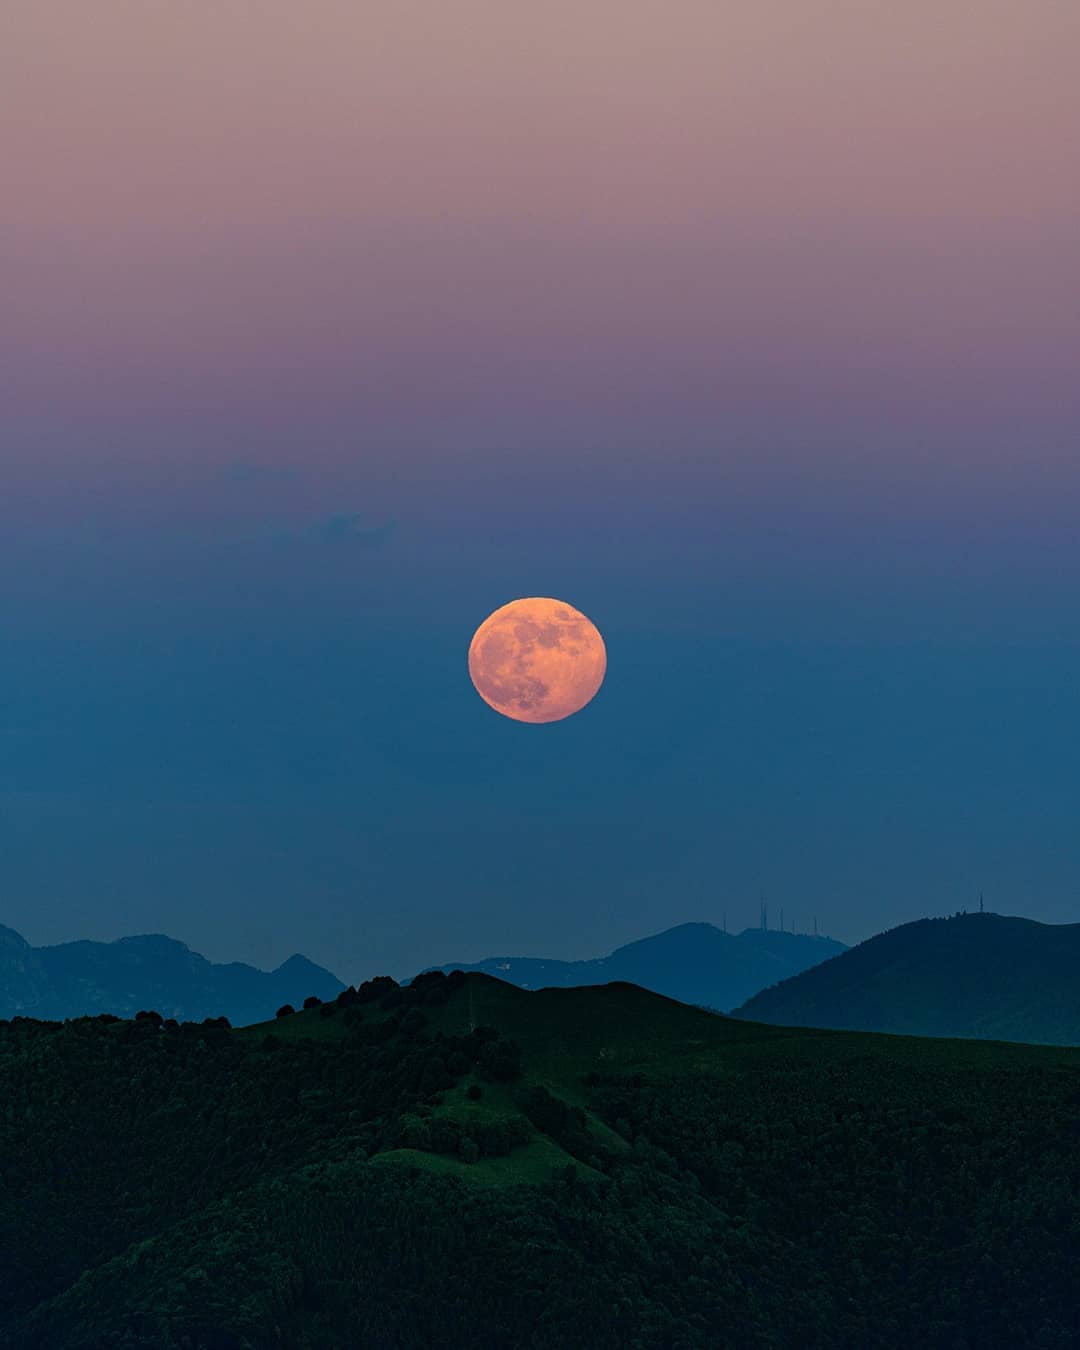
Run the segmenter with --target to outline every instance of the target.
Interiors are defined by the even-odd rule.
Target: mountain
[[[718,1010],[731,1009],[762,989],[846,950],[844,945],[830,938],[794,934],[775,930],[747,929],[735,936],[707,923],[686,923],[616,949],[607,957],[571,962],[537,958],[493,957],[474,964],[452,963],[435,967],[447,973],[457,969],[482,972],[524,988],[567,987],[624,981],[687,1003]]]
[[[776,1028],[719,1017],[624,984],[528,992],[482,975],[428,975],[404,989],[383,978],[317,1008],[246,1029],[102,1020],[0,1022],[0,1350],[338,1350],[345,1345],[407,1350],[469,1345],[485,1350],[626,1350],[895,1350],[895,1346],[1029,1350],[1077,1345],[1076,1236],[1080,1223],[1080,1050]]]
[[[1051,925],[990,913],[963,913],[949,918],[920,920],[889,930],[750,998],[734,1015],[756,1021],[785,1025],[879,1031],[925,1036],[966,1037],[1065,1045],[1080,1045],[1080,925]]]
[[[156,1010],[166,1017],[194,1021],[224,1015],[237,1025],[263,1020],[285,1002],[300,1003],[308,995],[333,999],[344,986],[334,975],[297,954],[270,973],[241,963],[214,964],[176,940],[160,935],[134,936],[109,943],[79,941],[35,949],[11,929],[0,927],[0,1016],[31,1016],[53,1020],[102,1013],[130,1017],[140,1010]]]
[[[0,925],[0,1007],[9,1009],[16,1014],[35,1015],[47,1002],[51,994],[49,978],[43,969],[39,953],[19,934],[6,926]]]

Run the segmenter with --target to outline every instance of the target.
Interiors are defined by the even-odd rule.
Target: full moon
[[[527,723],[548,723],[566,718],[582,709],[596,694],[606,673],[606,649],[599,631],[585,615],[567,603],[546,596],[516,599],[493,612],[478,628],[471,641],[468,654],[469,674],[479,694],[490,707],[507,717]]]

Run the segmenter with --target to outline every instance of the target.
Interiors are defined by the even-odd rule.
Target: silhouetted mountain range
[[[269,973],[242,963],[214,964],[178,941],[161,935],[133,936],[109,943],[80,941],[35,949],[13,930],[0,925],[0,1017],[24,1016],[58,1020],[103,1012],[131,1018],[139,1010],[150,1009],[182,1021],[224,1015],[236,1026],[269,1018],[284,1002],[300,1003],[308,994],[331,999],[345,986],[334,975],[297,954]]]
[[[1080,924],[1052,925],[990,913],[965,913],[942,919],[924,919],[889,930],[750,998],[734,1014],[743,1019],[782,1025],[889,1032],[926,1036],[995,1039],[1064,1045],[1080,1045]]]
[[[734,936],[708,923],[686,923],[619,948],[606,957],[577,961],[516,957],[493,957],[474,964],[452,963],[432,968],[448,973],[453,970],[480,971],[525,989],[583,986],[625,981],[681,1001],[722,1011],[736,1006],[759,990],[846,951],[845,945],[832,939],[772,930],[748,929]]]

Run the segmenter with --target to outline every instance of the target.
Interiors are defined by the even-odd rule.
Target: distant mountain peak
[[[122,946],[138,946],[146,949],[179,950],[186,952],[191,950],[188,945],[179,940],[159,933],[124,936],[115,940],[115,945]]]
[[[567,961],[501,956],[470,964],[447,964],[437,968],[484,972],[527,989],[627,982],[680,1001],[726,1011],[784,975],[792,974],[845,949],[832,939],[748,929],[736,936],[708,922],[687,922],[623,945],[606,956],[584,961]]]
[[[294,953],[277,967],[273,973],[278,974],[296,972],[319,971],[323,969],[303,955],[298,953]]]
[[[139,1010],[152,1009],[182,1021],[224,1015],[237,1026],[268,1019],[283,1002],[299,1003],[309,995],[332,999],[345,986],[334,975],[297,953],[275,971],[267,972],[241,962],[215,964],[180,941],[160,933],[127,936],[112,942],[78,941],[39,948],[30,947],[14,930],[0,928],[0,1018],[23,1014],[53,1021],[103,1012],[132,1017]]]

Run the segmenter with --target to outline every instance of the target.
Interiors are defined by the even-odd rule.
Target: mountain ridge
[[[49,1021],[102,1013],[129,1017],[144,1009],[152,1009],[167,1017],[195,1021],[223,1015],[238,1026],[270,1017],[282,1002],[298,1002],[310,995],[331,999],[346,986],[335,975],[296,953],[270,972],[240,962],[214,963],[176,939],[160,933],[129,935],[108,943],[85,939],[35,948],[14,930],[0,925],[0,1017],[29,1016]]]
[[[600,984],[620,980],[683,1002],[722,1011],[735,1007],[766,986],[847,950],[835,939],[781,931],[749,928],[735,935],[708,923],[691,921],[625,944],[602,957],[573,961],[528,957],[494,956],[475,963],[445,963],[426,968],[449,973],[455,969],[485,973],[524,989]]]
[[[31,1016],[50,1021],[101,1013],[128,1016],[147,1008],[184,1021],[224,1015],[238,1026],[264,1019],[283,1003],[299,1004],[308,994],[330,999],[346,986],[335,976],[298,952],[267,972],[241,961],[213,963],[178,940],[160,932],[128,935],[107,943],[84,938],[35,948],[13,929],[0,925],[0,1016]],[[480,971],[522,988],[563,987],[624,981],[677,1000],[722,1011],[739,1004],[765,986],[845,949],[836,940],[775,930],[746,929],[736,936],[705,922],[688,922],[627,943],[600,957],[574,961],[497,955],[476,963],[447,963],[426,969]]]
[[[735,1017],[777,1025],[1063,1045],[1080,1045],[1080,991],[1074,974],[1080,966],[1080,924],[1050,925],[1017,916],[959,912],[947,918],[925,918],[890,929],[754,995],[733,1011]]]

